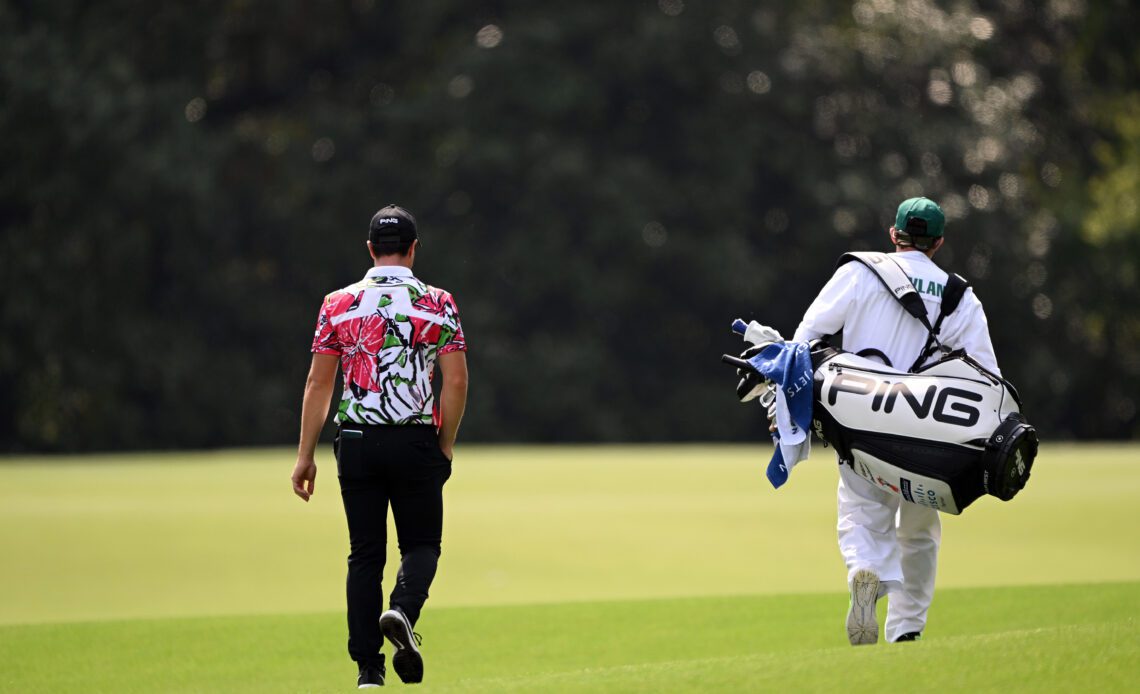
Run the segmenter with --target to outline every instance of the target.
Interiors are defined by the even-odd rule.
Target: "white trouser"
[[[893,641],[902,634],[923,631],[929,607],[933,599],[938,551],[941,537],[941,526],[937,511],[910,503],[901,502],[900,497],[877,487],[859,476],[848,465],[841,465],[838,489],[838,541],[848,569],[848,585],[857,570],[865,568],[875,570],[881,582],[880,596],[890,592],[886,626],[886,640]]]

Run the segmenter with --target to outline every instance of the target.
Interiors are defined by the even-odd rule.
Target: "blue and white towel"
[[[766,474],[774,488],[778,488],[786,482],[792,468],[799,462],[807,458],[810,452],[810,432],[813,402],[813,371],[808,342],[777,342],[771,344],[749,360],[754,368],[777,387],[776,402],[776,418],[777,430],[772,436],[777,445]]]

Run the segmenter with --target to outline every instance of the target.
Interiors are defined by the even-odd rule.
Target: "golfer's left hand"
[[[315,492],[315,479],[317,472],[317,467],[315,461],[311,458],[298,458],[291,477],[294,493],[303,500],[307,502]]]

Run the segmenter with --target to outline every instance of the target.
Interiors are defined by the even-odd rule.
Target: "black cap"
[[[391,245],[410,242],[418,238],[416,221],[414,216],[405,209],[391,203],[378,211],[371,219],[369,233],[369,241],[375,246],[382,244]]]

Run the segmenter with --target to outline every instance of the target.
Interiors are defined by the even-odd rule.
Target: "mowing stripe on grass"
[[[1140,629],[1134,616],[1140,613],[1140,583],[946,590],[939,592],[925,639],[919,643],[848,647],[843,625],[845,594],[703,598],[428,610],[416,629],[424,635],[425,691],[647,692],[652,691],[877,691],[927,686],[959,691],[1128,691],[1140,672]],[[72,689],[93,692],[331,692],[352,690],[356,673],[344,652],[345,627],[342,613],[95,622],[0,627],[0,692],[50,692]]]
[[[891,645],[895,649],[913,649],[908,651],[856,650],[846,647],[777,653],[647,662],[628,665],[546,673],[534,676],[460,680],[451,685],[436,687],[436,691],[478,692],[545,691],[666,691],[684,689],[711,691],[879,691],[910,680],[960,691],[1049,691],[1068,692],[1093,688],[1102,691],[1128,691],[1138,671],[1132,660],[1139,654],[1136,646],[1128,642],[1140,633],[1135,620],[1095,625],[1073,625],[945,638],[921,646]],[[987,663],[1002,664],[998,672],[983,669]],[[963,659],[974,661],[963,670],[954,666]],[[1075,663],[1078,667],[1056,668],[1058,662]],[[893,673],[886,677],[878,668]]]
[[[443,554],[430,605],[482,605],[775,593],[832,592],[845,586],[846,571],[835,543],[835,464],[832,451],[819,446],[781,491],[772,490],[762,475],[771,446],[657,446],[463,447],[447,489]],[[295,453],[283,450],[63,458],[2,465],[5,483],[0,489],[0,553],[0,624],[123,618],[332,611],[342,607],[347,535],[332,462],[322,448],[316,498],[306,506],[292,495],[289,479]],[[1140,552],[1128,534],[1140,488],[1140,448],[1133,446],[1044,446],[1028,488],[1009,504],[982,498],[961,517],[945,517],[938,587],[1069,583],[1140,580]],[[395,547],[389,557],[388,581],[394,576]]]

